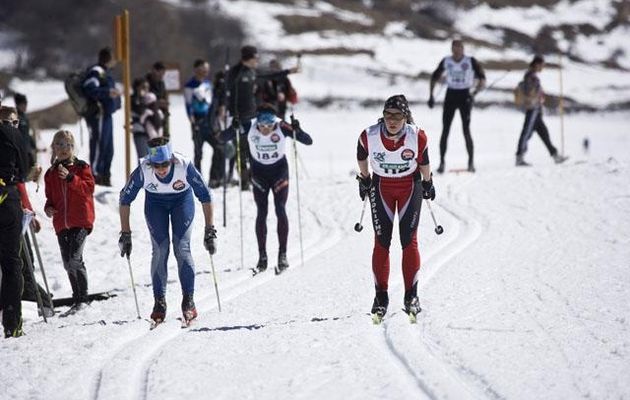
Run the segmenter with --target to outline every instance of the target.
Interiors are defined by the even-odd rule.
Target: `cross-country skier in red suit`
[[[402,258],[402,266],[405,288],[404,304],[406,313],[414,317],[420,310],[417,294],[417,285],[420,262],[417,240],[417,231],[422,199],[434,200],[435,194],[428,154],[427,137],[423,130],[414,125],[407,101],[404,95],[395,95],[386,100],[382,116],[376,124],[364,129],[359,138],[357,148],[357,157],[360,174],[357,178],[359,182],[359,192],[362,200],[369,195],[375,239],[372,262],[376,293],[371,312],[380,319],[386,313],[389,301],[388,296],[388,283],[390,268],[389,254],[395,211],[399,213],[399,231],[403,253]],[[373,174],[369,173],[368,158]]]

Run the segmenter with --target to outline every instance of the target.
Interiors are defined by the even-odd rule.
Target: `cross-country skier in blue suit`
[[[145,216],[151,236],[152,246],[151,272],[155,304],[150,318],[158,323],[164,320],[166,312],[165,294],[167,282],[167,261],[169,253],[169,217],[173,236],[173,247],[178,266],[179,277],[183,296],[182,311],[186,322],[195,319],[197,313],[193,299],[195,278],[194,265],[190,249],[190,239],[194,214],[193,193],[201,203],[205,219],[204,245],[211,255],[216,251],[216,231],[213,225],[213,212],[210,193],[198,171],[188,159],[178,153],[173,153],[167,138],[159,137],[148,141],[149,154],[140,160],[140,164],[133,172],[120,194],[120,208],[121,230],[119,244],[122,256],[130,256],[132,246],[129,220],[130,206],[141,188],[145,188]]]
[[[241,135],[246,137],[249,147],[252,177],[253,193],[257,208],[256,230],[259,252],[259,260],[254,272],[255,274],[266,270],[267,266],[266,238],[267,232],[266,220],[268,209],[268,195],[271,190],[274,195],[274,202],[277,219],[277,229],[279,244],[278,262],[276,273],[280,273],[289,266],[286,255],[288,232],[288,219],[285,207],[288,197],[289,176],[287,159],[285,155],[286,137],[291,137],[300,142],[307,145],[312,145],[312,138],[300,128],[299,121],[292,118],[291,126],[278,117],[275,107],[267,102],[258,106],[256,118],[243,122]],[[234,125],[221,133],[222,139],[226,141],[234,139],[238,128],[238,123]]]

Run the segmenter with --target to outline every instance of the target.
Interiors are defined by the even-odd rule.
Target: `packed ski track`
[[[243,192],[244,262],[241,268],[238,190],[228,189],[227,228],[222,227],[223,190],[213,191],[219,250],[214,258],[223,311],[218,312],[209,259],[201,243],[203,228],[198,208],[192,246],[196,266],[198,319],[187,329],[180,328],[180,292],[174,259],[170,260],[167,321],[150,331],[147,319],[153,303],[149,276],[150,242],[143,216],[142,194],[133,205],[131,215],[134,247],[131,258],[141,315],[137,320],[127,263],[118,255],[118,191],[123,182],[119,173],[112,189],[96,188],[97,224],[87,243],[85,255],[92,291],[112,290],[118,297],[92,305],[74,316],[40,322],[32,305],[25,303],[25,337],[0,342],[2,357],[28,374],[2,368],[0,382],[13,382],[0,390],[0,398],[64,399],[279,398],[433,399],[626,398],[630,390],[625,378],[630,373],[627,332],[628,310],[629,209],[627,139],[618,129],[626,118],[621,113],[604,116],[576,115],[567,121],[568,132],[600,132],[589,155],[580,149],[580,133],[566,141],[570,162],[555,166],[533,138],[531,157],[534,167],[522,169],[513,168],[514,125],[520,124],[520,114],[482,111],[475,114],[478,172],[435,175],[437,197],[431,208],[445,233],[436,236],[428,208],[423,204],[419,232],[422,261],[419,290],[422,311],[415,326],[401,310],[403,294],[398,233],[391,242],[390,310],[380,326],[373,325],[369,313],[373,295],[371,256],[373,236],[369,214],[364,217],[362,233],[352,230],[362,211],[354,178],[356,141],[360,131],[377,117],[381,109],[325,110],[304,108],[296,111],[305,130],[314,136],[313,147],[300,146],[300,190],[304,259],[301,265],[294,159],[290,151],[291,181],[288,211],[290,220],[289,269],[279,277],[273,273],[277,244],[273,207],[268,217],[269,270],[252,278],[249,268],[258,261],[253,223],[256,214],[250,192]],[[43,217],[39,241],[53,291],[60,298],[69,293],[50,221]],[[173,125],[185,127],[173,139],[175,148],[186,154],[193,151],[180,98],[174,97]],[[447,163],[454,168],[465,161],[465,149],[455,123]],[[428,134],[432,161],[437,156],[439,118],[420,118]],[[31,188],[34,207],[42,209],[43,195]],[[415,115],[426,115],[426,108],[414,108]],[[484,131],[479,127],[495,125],[495,131]],[[117,165],[122,165],[122,152],[117,152]],[[206,155],[203,165],[205,175],[209,167]]]

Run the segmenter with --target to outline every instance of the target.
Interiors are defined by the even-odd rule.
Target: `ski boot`
[[[523,157],[524,156],[517,156],[516,159],[515,165],[518,166],[531,166],[531,164],[525,161]]]
[[[17,325],[15,329],[10,329],[4,328],[5,338],[15,338],[23,336],[24,334],[22,327],[22,318],[20,318]]]
[[[404,305],[405,306],[404,311],[409,317],[410,323],[415,324],[417,321],[417,314],[421,312],[421,309],[418,298],[415,294],[409,297],[405,296]]]
[[[472,161],[469,161],[467,171],[473,173],[477,172],[476,171],[474,164]]]
[[[185,294],[183,297],[181,306],[183,315],[182,324],[182,328],[188,327],[191,323],[197,316],[197,312],[193,298],[193,294]]]
[[[444,173],[445,169],[445,166],[443,160],[439,165],[436,171],[436,172],[440,174]]]
[[[389,301],[388,296],[388,291],[383,291],[377,290],[374,299],[371,311],[372,319],[373,323],[377,325],[381,323],[385,314],[386,314]]]
[[[154,322],[155,326],[156,325],[164,321],[167,308],[165,298],[161,297],[162,298],[156,298],[154,304],[153,310],[150,317]]]
[[[280,274],[289,267],[288,261],[287,260],[286,253],[282,252],[278,254],[278,263],[275,269],[275,274],[278,275]]]
[[[251,269],[252,271],[253,276],[257,275],[259,273],[264,272],[267,268],[268,264],[268,260],[266,255],[260,255],[259,260],[256,266],[256,267]]]
[[[559,154],[556,154],[552,156],[552,157],[555,163],[558,164],[565,162],[568,158],[568,156],[564,156]]]

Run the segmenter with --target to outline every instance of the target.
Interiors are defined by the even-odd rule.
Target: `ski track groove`
[[[461,197],[460,193],[475,177],[471,176],[458,184],[454,191],[451,184],[447,185],[446,192],[455,204],[451,204],[448,200],[438,205],[437,209],[441,209],[451,215],[457,223],[458,229],[457,235],[446,243],[433,250],[427,257],[425,262],[432,267],[421,279],[420,287],[424,286],[437,274],[449,266],[449,261],[462,253],[483,234],[484,228],[483,218],[468,217],[459,209],[458,205],[467,206],[467,197]],[[441,345],[429,339],[425,336],[420,336],[419,340],[423,347],[422,351],[424,361],[430,359],[449,375],[449,389],[454,383],[460,386],[460,392],[475,398],[488,397],[498,400],[505,398],[494,389],[485,377],[464,364],[463,360],[454,351],[448,351]],[[384,342],[393,356],[415,382],[425,395],[432,399],[441,397],[431,390],[430,385],[416,373],[410,360],[398,349],[388,328],[387,320],[383,330]],[[483,396],[478,391],[483,391]]]
[[[103,363],[95,379],[93,400],[99,400],[101,396],[100,392],[103,385],[103,380],[105,369],[109,363],[117,359],[120,354],[130,354],[126,351],[130,348],[141,355],[136,358],[139,362],[128,361],[142,367],[136,368],[135,381],[132,392],[134,394],[131,398],[146,400],[148,396],[148,386],[152,366],[156,357],[167,343],[189,330],[179,328],[169,335],[160,332],[165,331],[165,327],[158,327],[159,332],[148,331],[120,345],[108,359]],[[317,245],[305,248],[304,263],[339,243],[343,238],[344,226],[350,218],[348,214],[339,226],[331,225],[334,229],[325,230],[321,232],[319,240],[314,241]],[[270,274],[270,270],[266,276],[260,276],[255,279],[249,275],[247,270],[243,278],[238,278],[235,283],[229,286],[222,297],[222,304],[226,304],[235,298],[275,279],[281,278]],[[149,352],[137,350],[136,342],[145,340],[152,333],[159,333],[166,338],[157,342],[149,347]],[[200,298],[197,304],[202,306],[206,303],[214,301],[215,295],[214,291],[209,291],[207,295]],[[200,313],[207,313],[217,307],[213,302],[209,307],[199,307]],[[284,273],[290,272],[301,267],[299,263]],[[316,225],[324,227],[319,218],[316,218]],[[316,215],[312,209],[307,209],[309,215]]]

